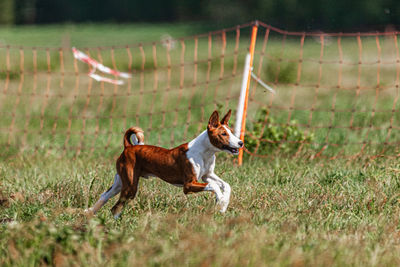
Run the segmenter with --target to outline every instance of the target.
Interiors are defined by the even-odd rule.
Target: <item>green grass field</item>
[[[111,200],[96,217],[88,218],[83,213],[112,182],[115,171],[115,159],[122,150],[122,133],[128,126],[139,125],[145,129],[146,143],[170,147],[189,140],[206,127],[206,122],[213,109],[223,111],[236,108],[244,59],[249,43],[249,28],[241,29],[239,40],[235,31],[226,33],[226,46],[220,33],[215,35],[174,41],[174,50],[161,43],[152,44],[166,34],[176,38],[203,32],[204,27],[193,25],[76,25],[4,28],[0,30],[0,143],[2,147],[0,165],[0,266],[29,266],[46,265],[65,266],[80,265],[121,266],[125,265],[176,266],[184,265],[219,266],[395,266],[400,264],[400,166],[397,161],[386,157],[373,159],[369,157],[384,152],[390,156],[397,156],[400,120],[398,97],[399,72],[397,39],[392,37],[362,38],[362,54],[355,38],[343,38],[340,49],[335,38],[327,39],[322,51],[317,39],[307,37],[301,50],[300,38],[286,38],[272,33],[263,54],[264,31],[260,29],[256,50],[254,72],[278,91],[274,97],[253,82],[250,94],[248,130],[258,134],[258,118],[266,107],[270,115],[267,125],[271,140],[310,137],[311,142],[301,147],[283,142],[276,145],[260,145],[263,150],[257,152],[273,157],[263,160],[246,156],[242,168],[233,164],[233,156],[218,154],[216,173],[233,187],[231,202],[226,214],[219,214],[215,209],[214,197],[210,192],[184,196],[182,189],[171,186],[157,179],[141,180],[137,197],[124,212],[121,220],[114,220],[109,210],[116,199]],[[87,77],[88,68],[82,63],[75,63],[70,52],[70,46],[76,46],[109,66],[132,73],[134,77],[122,86],[98,83]],[[323,148],[322,158],[312,159]],[[358,154],[366,141],[360,157],[347,158]],[[143,46],[125,46],[143,41]],[[249,145],[259,141],[247,139]],[[337,156],[335,160],[324,159]]]
[[[232,186],[233,193],[228,211],[223,215],[214,210],[214,195],[206,193],[185,196],[180,188],[173,187],[157,179],[141,181],[136,199],[125,209],[121,220],[115,221],[109,211],[115,200],[110,201],[95,218],[87,219],[82,210],[95,202],[97,198],[112,182],[114,172],[113,163],[100,159],[57,160],[41,157],[23,157],[1,163],[2,189],[0,261],[3,266],[62,265],[158,265],[271,266],[350,265],[391,266],[399,264],[399,220],[400,212],[399,193],[400,164],[392,161],[348,163],[344,161],[324,162],[309,162],[280,159],[269,162],[255,160],[246,162],[243,167],[232,167],[231,159],[220,155],[217,162],[217,173]]]

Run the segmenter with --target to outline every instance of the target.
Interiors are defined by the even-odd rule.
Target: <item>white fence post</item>
[[[241,127],[242,126],[243,114],[245,99],[247,83],[249,78],[249,74],[248,76],[250,65],[250,53],[247,53],[245,60],[243,75],[242,83],[241,88],[240,95],[238,103],[236,115],[236,119],[234,131],[234,135],[238,137],[240,137]]]

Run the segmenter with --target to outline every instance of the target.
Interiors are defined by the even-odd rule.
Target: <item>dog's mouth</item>
[[[235,155],[239,154],[239,148],[235,148],[225,145],[222,147],[222,149],[227,151]]]

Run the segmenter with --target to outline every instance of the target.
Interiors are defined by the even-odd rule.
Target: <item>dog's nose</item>
[[[239,141],[238,144],[240,147],[243,147],[244,143],[241,141]]]

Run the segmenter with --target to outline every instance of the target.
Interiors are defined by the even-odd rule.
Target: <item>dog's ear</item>
[[[210,117],[208,125],[209,128],[217,128],[219,125],[220,124],[219,119],[219,115],[217,111],[215,110]]]
[[[221,121],[221,124],[226,125],[228,125],[228,122],[231,116],[231,109],[229,109],[229,110],[226,115],[225,115]]]

